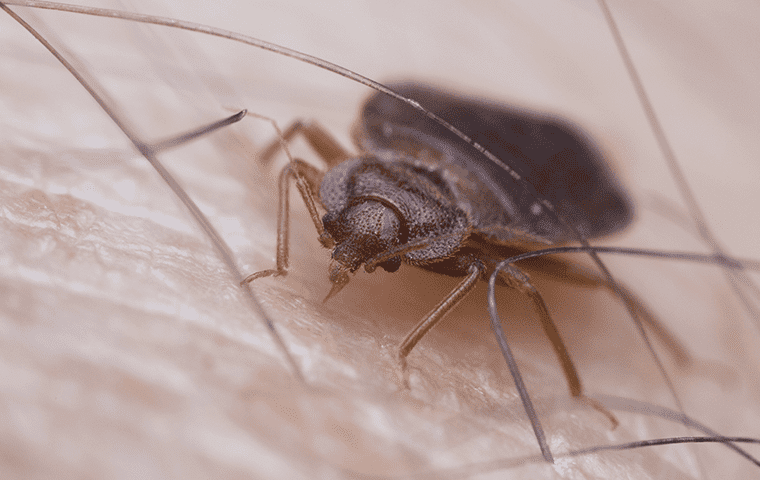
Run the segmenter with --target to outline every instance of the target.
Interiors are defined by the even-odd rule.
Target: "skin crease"
[[[743,478],[758,476],[758,469],[722,446],[662,447],[561,459],[552,467],[532,459],[516,466],[483,466],[484,462],[538,456],[538,449],[487,323],[484,284],[410,354],[411,391],[402,390],[392,353],[399,340],[457,281],[406,267],[395,274],[359,274],[326,305],[328,252],[321,248],[302,206],[294,196],[290,273],[287,278],[260,280],[254,287],[310,385],[300,385],[201,232],[160,180],[70,76],[18,26],[4,16],[0,21],[2,231],[0,325],[2,478],[314,478],[413,477],[423,473],[435,478],[701,478]],[[638,217],[629,230],[603,243],[671,250],[704,250],[693,236],[656,213],[654,194],[680,203],[595,2],[504,5],[500,2],[426,7],[404,4],[306,5],[181,4],[106,6],[181,18],[243,32],[322,57],[378,80],[414,78],[483,97],[563,115],[581,124],[601,145],[635,201]],[[635,8],[611,5],[695,194],[722,243],[734,256],[758,258],[756,219],[760,96],[752,87],[759,67],[753,21],[760,12],[750,2],[709,12],[710,5],[638,3]],[[368,90],[313,67],[221,41],[118,22],[47,12],[39,16],[120,102],[120,111],[147,139],[165,137],[228,115],[227,106],[274,117],[283,128],[296,117],[316,118],[349,147],[349,129]],[[760,335],[716,268],[619,257],[604,257],[616,277],[633,288],[700,361],[691,371],[680,370],[662,353],[687,414],[724,434],[760,437],[760,385],[756,382]],[[230,244],[245,274],[274,266],[276,167],[261,168],[251,155],[275,136],[265,123],[249,120],[162,157]],[[534,278],[562,332],[589,393],[616,395],[673,407],[673,402],[619,303],[605,293],[573,288],[539,275]],[[601,414],[571,403],[557,364],[525,299],[502,288],[498,293],[501,315],[554,451],[694,433],[671,423],[622,412],[614,432]],[[314,155],[300,143],[293,152],[312,161]]]

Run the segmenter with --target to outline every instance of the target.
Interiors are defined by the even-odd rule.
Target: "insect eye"
[[[400,256],[398,256],[384,262],[378,264],[377,266],[382,268],[386,271],[390,273],[396,272],[400,267],[402,262]]]

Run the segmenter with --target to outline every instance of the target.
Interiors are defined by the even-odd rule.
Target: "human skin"
[[[396,273],[357,274],[339,295],[327,302],[329,253],[320,246],[304,209],[294,195],[290,275],[256,282],[253,288],[306,380],[300,383],[207,240],[169,190],[79,86],[30,36],[3,16],[2,85],[2,287],[2,463],[2,478],[238,478],[290,478],[443,475],[452,467],[465,477],[492,478],[699,477],[699,460],[708,478],[747,478],[758,469],[720,445],[651,449],[559,459],[555,466],[544,464],[487,323],[484,285],[454,311],[410,355],[411,390],[401,385],[393,350],[409,329],[458,281],[407,267]],[[660,197],[680,202],[596,5],[444,5],[432,11],[410,4],[302,5],[199,5],[132,5],[134,11],[180,17],[249,34],[322,57],[378,80],[416,78],[458,91],[568,117],[597,140],[634,200],[638,217],[629,230],[604,243],[660,249],[698,250],[694,236],[662,217]],[[758,64],[749,26],[757,12],[721,8],[720,15],[690,6],[638,4],[635,11],[613,6],[674,147],[719,240],[737,257],[758,257],[754,208],[758,201],[757,127],[760,95],[752,89]],[[170,36],[166,29],[143,30],[131,24],[52,13],[44,21],[72,51],[86,59],[89,74],[105,84],[123,116],[147,139],[162,138],[222,117],[238,107],[275,118],[282,128],[295,118],[317,118],[347,147],[358,107],[370,91],[330,73],[251,49],[195,35]],[[689,415],[724,434],[760,436],[756,382],[760,336],[717,268],[605,256],[615,276],[632,288],[685,344],[697,362],[690,371],[675,367],[663,347],[657,347]],[[259,166],[254,153],[275,136],[266,123],[250,119],[163,157],[231,247],[245,274],[274,266],[277,166]],[[615,395],[672,407],[673,401],[619,302],[606,293],[574,288],[539,275],[535,279],[560,327],[589,393]],[[571,402],[560,370],[526,300],[516,293],[499,289],[500,312],[555,453],[595,445],[694,433],[671,423],[620,412],[615,431],[601,414]],[[314,161],[313,152],[297,143],[295,154]],[[514,458],[518,465],[483,463]]]

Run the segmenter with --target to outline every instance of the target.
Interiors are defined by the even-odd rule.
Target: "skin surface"
[[[553,466],[540,463],[536,443],[487,323],[485,285],[481,286],[409,355],[411,390],[403,390],[393,355],[400,338],[456,284],[456,280],[403,266],[398,273],[357,274],[340,294],[325,304],[329,253],[321,248],[305,211],[294,195],[290,275],[256,282],[254,288],[309,384],[299,383],[208,242],[164,184],[67,72],[9,18],[0,17],[0,207],[0,289],[0,379],[0,478],[407,478],[428,473],[432,478],[726,478],[758,476],[758,469],[722,446],[662,447],[561,459]],[[531,7],[490,2],[429,6],[377,3],[323,6],[313,2],[251,5],[187,2],[110,7],[187,19],[239,31],[319,56],[378,80],[414,78],[458,91],[561,115],[581,124],[599,143],[634,198],[638,216],[632,228],[604,243],[660,249],[706,251],[692,235],[659,214],[655,197],[681,204],[595,3],[540,3]],[[757,5],[738,2],[735,7],[637,2],[636,8],[612,5],[671,141],[716,235],[734,256],[758,258],[758,206],[760,94],[754,90],[760,62],[755,49]],[[297,117],[318,119],[348,148],[351,125],[368,90],[324,71],[228,42],[113,21],[43,11],[45,23],[119,102],[119,110],[146,139],[163,138],[223,117],[240,107],[275,118],[282,128]],[[695,356],[696,367],[681,371],[661,352],[687,414],[724,434],[760,437],[759,333],[716,268],[609,256],[610,270],[646,301]],[[274,138],[270,125],[251,119],[162,157],[228,242],[245,274],[274,266],[277,166],[257,165],[254,153]],[[535,277],[591,395],[606,393],[674,408],[674,403],[619,302],[606,293],[569,287],[544,276]],[[605,444],[695,433],[670,422],[620,412],[614,432],[601,414],[570,401],[562,375],[526,299],[502,288],[497,294],[502,318],[554,452]],[[314,155],[298,141],[293,153],[312,162]]]

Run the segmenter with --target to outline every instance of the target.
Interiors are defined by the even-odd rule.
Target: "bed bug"
[[[454,126],[516,170],[517,178],[464,143],[444,127],[400,101],[378,92],[364,104],[353,135],[361,153],[351,156],[317,123],[296,122],[283,133],[284,142],[301,133],[330,168],[324,173],[301,161],[291,161],[280,174],[280,201],[276,268],[251,274],[245,282],[271,275],[286,275],[288,263],[288,182],[295,178],[323,245],[333,250],[329,276],[332,287],[325,300],[338,293],[349,281],[348,275],[363,266],[368,273],[379,267],[393,273],[404,263],[454,277],[466,277],[402,341],[397,349],[401,370],[406,373],[406,358],[417,343],[474,288],[476,281],[491,275],[497,261],[531,249],[573,239],[556,215],[568,219],[583,237],[594,238],[623,229],[632,219],[632,207],[593,143],[568,123],[501,106],[471,100],[412,83],[388,85],[395,92],[418,101],[433,114],[454,119]],[[583,397],[581,381],[542,297],[519,267],[512,266],[501,281],[529,296],[562,365],[573,397]],[[551,273],[559,279],[587,285],[605,286],[604,280],[561,261],[543,259],[530,268]],[[520,187],[523,179],[537,186],[538,194],[557,208],[552,216],[543,202]],[[687,355],[662,325],[657,325],[656,332],[666,332],[665,339],[681,358]],[[319,219],[311,192],[317,192],[325,215]],[[280,145],[279,139],[260,156],[267,162]],[[638,300],[629,295],[638,311],[647,311]]]
[[[511,456],[510,455],[511,450],[512,446],[508,449],[504,450],[504,455],[507,457]],[[220,305],[218,304],[211,304],[213,308],[220,307]],[[197,261],[201,261],[199,260],[205,257],[199,257],[201,258],[196,258]],[[450,446],[445,448],[448,450],[450,450],[452,449]],[[503,421],[500,417],[499,420],[500,422]],[[606,429],[610,428],[607,425]],[[214,281],[219,281],[216,279],[214,279]],[[479,307],[482,308],[482,305]],[[224,311],[227,312],[227,310]],[[256,238],[258,237],[253,237]],[[246,106],[248,106],[247,104]],[[352,293],[354,293],[353,291]],[[284,322],[284,319],[283,320]],[[405,426],[406,428],[406,425]],[[408,429],[407,430],[408,432]]]

